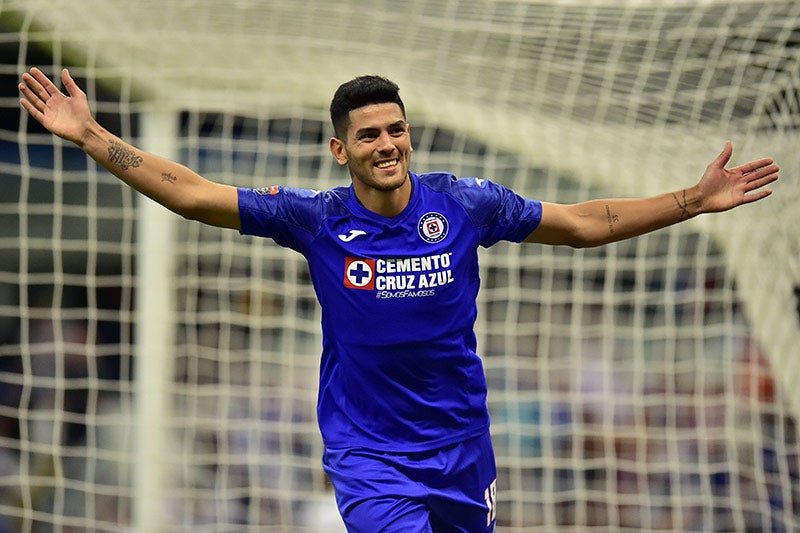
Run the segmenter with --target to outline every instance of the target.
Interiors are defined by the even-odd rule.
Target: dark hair
[[[373,104],[388,103],[396,103],[400,108],[405,118],[405,111],[404,105],[399,95],[399,88],[397,84],[383,77],[374,75],[360,76],[340,85],[334,95],[330,105],[330,116],[337,137],[344,140],[349,123],[349,114],[351,110]]]

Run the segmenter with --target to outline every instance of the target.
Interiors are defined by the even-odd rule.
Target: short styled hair
[[[405,118],[405,107],[399,95],[399,89],[398,85],[384,77],[373,75],[363,75],[355,78],[339,86],[333,97],[330,107],[330,114],[336,137],[344,140],[350,123],[349,112],[368,105],[384,103],[396,103],[400,108]]]

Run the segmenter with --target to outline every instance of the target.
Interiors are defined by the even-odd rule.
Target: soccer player
[[[330,151],[337,162],[348,168],[352,183],[324,192],[272,186],[255,190],[210,182],[186,167],[142,151],[109,133],[94,120],[86,96],[66,71],[61,72],[65,95],[35,67],[21,77],[22,106],[49,131],[74,143],[121,180],[183,217],[268,238],[305,256],[322,310],[323,341],[317,416],[325,447],[323,465],[334,485],[338,507],[349,532],[486,532],[494,530],[496,514],[496,474],[486,401],[486,384],[473,330],[479,284],[477,250],[502,240],[579,247],[595,246],[633,237],[706,213],[723,211],[768,197],[779,170],[769,157],[726,169],[733,149],[729,141],[695,186],[649,198],[593,200],[568,206],[524,198],[490,181],[441,172],[418,175],[410,171],[412,149],[411,131],[396,84],[379,76],[362,76],[339,86],[329,107],[336,136],[330,139]]]

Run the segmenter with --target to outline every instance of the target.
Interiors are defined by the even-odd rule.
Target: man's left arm
[[[570,205],[543,202],[541,223],[527,238],[525,242],[572,246],[577,248],[597,246],[634,237],[690,219],[700,214],[725,211],[741,205],[761,200],[773,193],[766,186],[778,179],[779,168],[771,158],[758,159],[729,169],[725,168],[732,154],[732,144],[726,141],[724,150],[707,168],[697,185],[689,188],[648,198],[592,200]]]

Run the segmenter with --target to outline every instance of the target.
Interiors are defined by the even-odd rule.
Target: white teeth
[[[391,161],[381,162],[376,165],[379,168],[387,168],[397,164],[397,160],[393,160]]]

